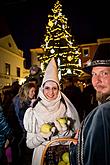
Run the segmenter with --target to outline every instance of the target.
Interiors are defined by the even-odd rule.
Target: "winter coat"
[[[10,128],[8,123],[7,122],[6,118],[5,118],[3,110],[1,106],[0,107],[0,157],[1,159],[4,149],[4,147],[6,140],[11,138],[12,136],[12,132],[11,128]]]
[[[42,125],[46,123],[53,123],[55,124],[58,118],[67,117],[73,119],[73,121],[75,121],[73,128],[74,130],[79,128],[80,127],[80,123],[79,119],[78,114],[75,108],[64,94],[62,92],[62,97],[59,96],[57,99],[50,102],[46,100],[42,94],[39,96],[41,96],[41,100],[38,102],[34,108],[30,108],[26,110],[24,117],[24,126],[27,132],[27,140],[26,142],[28,147],[30,148],[34,148],[34,152],[32,161],[32,165],[40,165],[41,158],[43,150],[44,149],[46,144],[53,138],[57,138],[63,136],[61,137],[68,136],[72,136],[72,131],[68,132],[68,129],[67,131],[68,133],[60,135],[61,134],[56,134],[51,136],[48,138],[44,138],[41,133],[40,130]],[[63,97],[64,103],[62,100]]]
[[[20,100],[19,95],[16,95],[13,99],[13,100],[11,107],[12,111],[13,109],[13,113],[15,113],[15,117],[13,118],[17,121],[13,122],[15,123],[14,131],[16,139],[15,139],[16,141],[14,142],[18,144],[15,145],[17,145],[19,150],[18,151],[17,157],[18,155],[19,157],[18,156],[19,159],[19,164],[21,163],[25,163],[27,165],[29,164],[30,165],[30,163],[32,158],[33,150],[30,150],[26,145],[26,132],[23,125],[23,120],[24,114],[26,110],[26,109],[30,107],[31,101],[32,100],[28,99],[25,101],[21,103]]]
[[[29,108],[31,104],[31,100],[27,99],[26,101],[21,104],[20,101],[19,95],[17,95],[13,98],[13,102],[14,110],[16,114],[19,124],[24,131],[23,120],[24,114],[27,108],[28,109]]]
[[[91,111],[82,124],[78,140],[77,154],[78,162],[77,160],[77,165],[110,165],[110,99],[105,102],[106,103],[101,104],[98,106],[92,111]]]

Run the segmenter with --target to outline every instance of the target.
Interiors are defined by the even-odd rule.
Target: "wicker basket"
[[[41,165],[58,165],[58,162],[62,160],[62,157],[63,153],[68,152],[70,153],[70,145],[72,144],[76,144],[77,142],[77,140],[76,139],[68,138],[57,138],[59,139],[55,139],[49,142],[46,146],[43,152],[41,161]],[[71,165],[71,162],[70,163]]]

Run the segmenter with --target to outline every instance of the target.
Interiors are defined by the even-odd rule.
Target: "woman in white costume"
[[[38,99],[37,103],[35,104],[33,108],[28,108],[24,116],[24,126],[27,132],[27,138],[26,142],[28,147],[32,149],[33,147],[34,149],[32,161],[32,165],[40,165],[42,153],[45,146],[49,141],[55,138],[62,137],[73,137],[75,132],[75,130],[79,129],[80,125],[79,117],[77,112],[75,108],[69,100],[60,90],[60,88],[58,76],[58,71],[55,60],[56,59],[52,58],[47,67],[45,73],[42,83],[41,87],[39,88]]]

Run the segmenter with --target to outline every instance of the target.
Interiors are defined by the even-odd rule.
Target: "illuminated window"
[[[10,64],[6,63],[5,64],[5,73],[6,75],[10,75]]]
[[[82,53],[83,51],[83,57],[88,57],[89,55],[89,48],[83,48],[82,51],[83,49]]]
[[[20,69],[21,68],[17,67],[17,77],[20,77]]]

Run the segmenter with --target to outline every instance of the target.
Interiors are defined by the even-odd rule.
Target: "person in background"
[[[17,80],[13,82],[11,87],[11,91],[10,91],[12,95],[12,97],[16,96],[17,95],[21,85],[19,85],[19,81]]]
[[[84,113],[83,114],[83,120],[88,114],[89,113],[94,109],[92,108],[95,108],[98,104],[97,100],[96,99],[96,91],[93,86],[91,80],[91,78],[89,78],[89,80],[88,78],[86,82],[86,86],[83,90],[82,95],[82,103],[83,103],[81,108],[82,108]]]
[[[4,114],[2,106],[0,106],[0,165],[8,165],[8,163],[7,158],[5,154],[5,150],[12,141],[14,137],[13,138],[13,133],[11,127],[9,125],[9,123],[8,123],[6,118]]]
[[[23,120],[24,114],[27,108],[29,108],[31,105],[32,107],[32,105],[36,98],[35,95],[36,97],[36,85],[33,83],[31,82],[27,83],[29,82],[25,83],[24,86],[23,84],[19,90],[18,94],[19,100],[19,110],[16,110],[16,112],[19,111],[18,114],[19,119],[22,129],[23,127]],[[16,103],[15,104],[16,106]]]
[[[7,121],[9,124],[13,131],[14,139],[10,146],[12,150],[12,157],[13,165],[17,165],[19,161],[18,160],[19,151],[18,146],[18,141],[21,139],[22,135],[22,129],[20,125],[17,117],[15,111],[13,103],[13,97],[14,99],[13,95],[14,96],[12,92],[12,90],[10,87],[7,91],[6,89],[3,94],[4,94],[2,105],[5,117],[6,117]]]
[[[82,94],[80,88],[74,85],[74,80],[73,82],[74,78],[69,76],[70,77],[66,77],[64,81],[65,87],[63,91],[63,92],[68,98],[70,100],[77,110],[80,118],[80,121],[82,121],[83,117],[83,112],[81,108],[82,108]]]
[[[43,76],[41,68],[36,65],[32,65],[34,66],[31,66],[29,70],[30,70],[29,76],[27,77],[26,82],[27,84],[27,82],[31,82],[36,84],[36,95],[37,97],[38,90],[41,85],[42,81],[42,76]]]
[[[77,149],[77,155],[76,164],[79,165],[110,165],[110,43],[103,43],[99,45],[96,51],[93,59],[90,65],[84,68],[84,71],[92,74],[92,84],[96,91],[96,96],[97,100],[100,104],[90,112],[84,120],[80,129],[78,140]]]
[[[56,63],[54,58],[52,58],[47,67],[45,73],[42,83],[41,87],[39,88],[38,99],[36,103],[37,104],[34,104],[33,108],[28,108],[25,113],[24,116],[24,128],[26,129],[27,133],[27,137],[26,142],[28,147],[30,148],[34,148],[34,151],[32,161],[32,165],[40,165],[41,161],[42,153],[44,149],[46,144],[53,139],[61,137],[74,137],[75,131],[79,129],[80,125],[79,117],[77,112],[75,108],[71,102],[69,100],[60,90],[60,88],[58,76],[58,71]],[[64,120],[63,121],[63,122],[60,121]]]
[[[13,98],[13,102],[11,106],[14,110],[16,114],[21,130],[22,130],[20,138],[17,139],[18,146],[19,150],[19,163],[23,165],[30,165],[33,150],[28,149],[26,145],[26,133],[24,128],[23,123],[24,114],[27,108],[31,107],[36,98],[35,99],[36,91],[36,85],[34,83],[28,82],[24,84],[20,87],[18,94]]]

